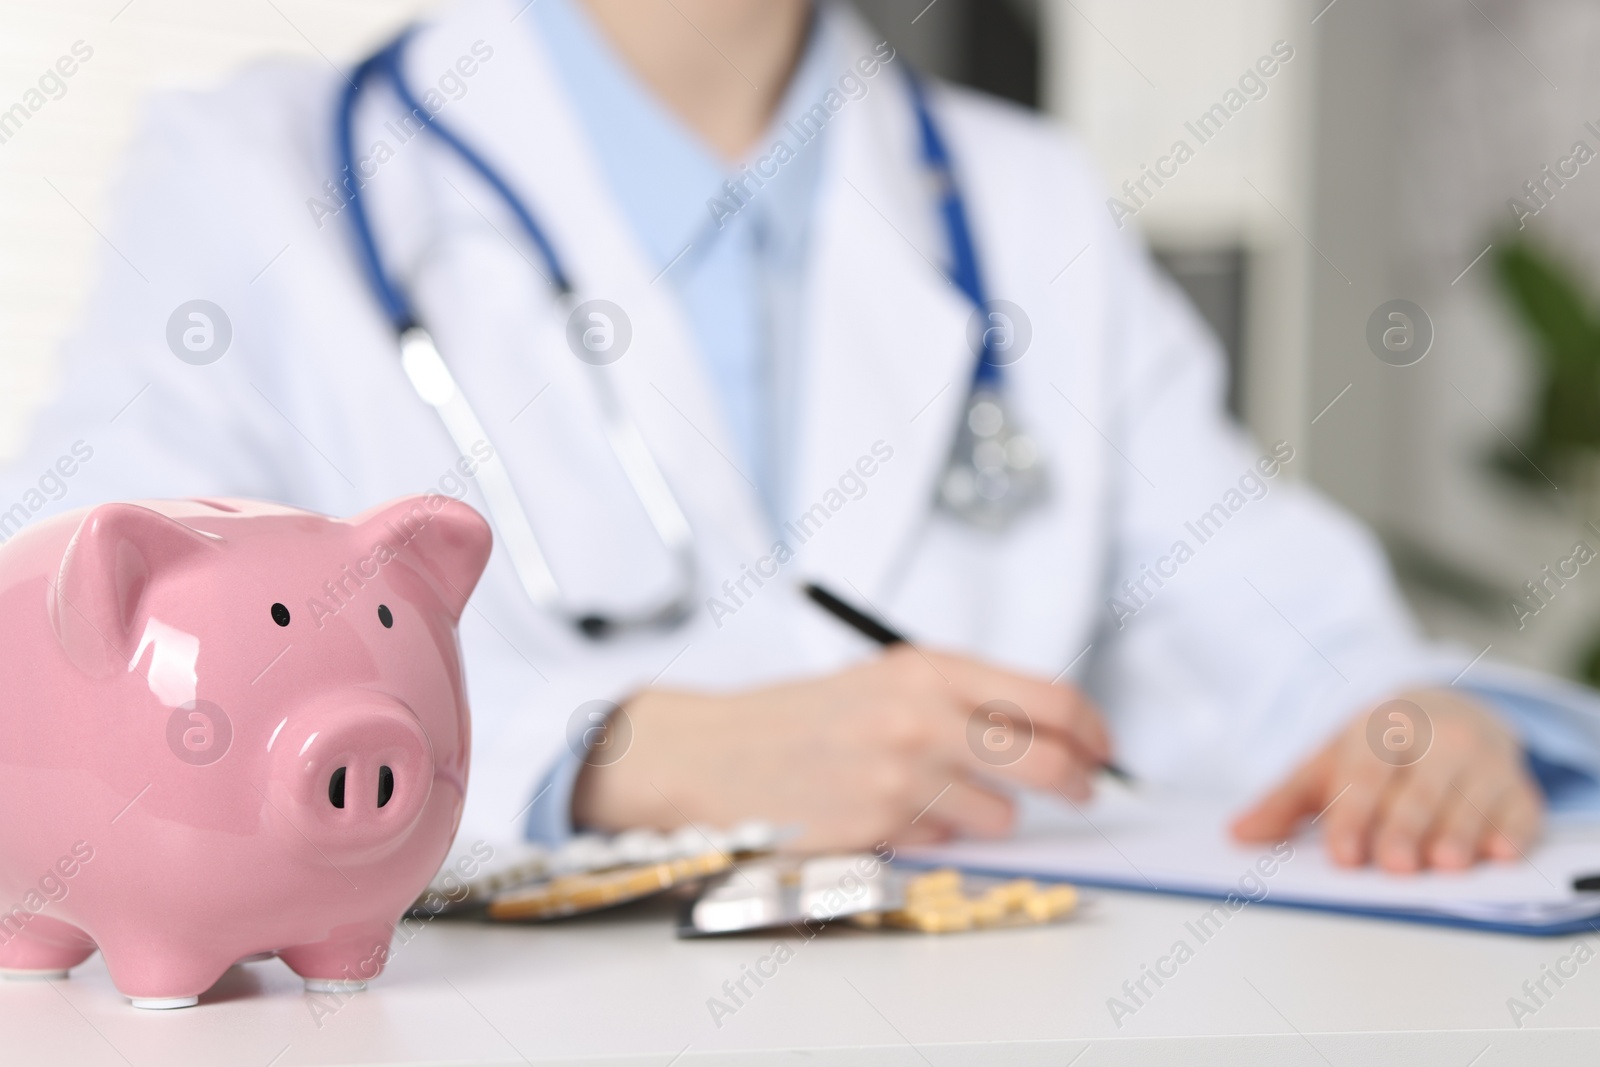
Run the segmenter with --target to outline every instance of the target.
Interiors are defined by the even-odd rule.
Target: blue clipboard
[[[1520,921],[1484,919],[1437,909],[1367,906],[1298,899],[1269,894],[1259,899],[1248,898],[1251,906],[1265,905],[1275,907],[1523,936],[1554,937],[1587,932],[1600,933],[1600,892],[1596,892],[1592,903],[1581,916],[1565,914],[1547,921]],[[1099,875],[1074,876],[1070,871],[1056,870],[1032,872],[1014,867],[999,868],[957,864],[964,873],[988,877],[1015,878],[1028,877],[1050,882],[1067,882],[1082,888],[1094,888],[1225,902],[1231,894],[1188,886],[1109,878]],[[950,864],[913,858],[899,858],[895,865],[916,869],[932,869]]]

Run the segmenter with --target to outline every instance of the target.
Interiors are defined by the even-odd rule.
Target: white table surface
[[[436,919],[399,948],[387,973],[339,1008],[302,992],[299,981],[277,960],[238,966],[194,1008],[165,1012],[134,1011],[116,994],[97,956],[61,982],[0,983],[0,1063],[272,1065],[473,1063],[760,1064],[943,1065],[1005,1063],[1090,1067],[1118,1064],[1445,1065],[1456,1067],[1597,1062],[1600,1057],[1600,957],[1590,961],[1518,1029],[1506,1001],[1578,941],[1483,934],[1249,906],[1203,945],[1184,929],[1208,906],[1199,900],[1098,892],[1077,919],[1058,926],[939,936],[830,929],[808,943],[790,933],[794,956],[719,1028],[706,1001],[774,945],[773,935],[690,941],[674,938],[671,907],[657,903],[550,925],[509,927]],[[1197,950],[1137,1013],[1116,1027],[1105,1002],[1181,936]]]

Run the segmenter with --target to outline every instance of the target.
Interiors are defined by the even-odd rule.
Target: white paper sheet
[[[1258,901],[1390,911],[1417,911],[1483,922],[1539,925],[1600,914],[1600,893],[1574,891],[1572,881],[1578,875],[1600,874],[1600,822],[1567,822],[1552,827],[1522,862],[1481,864],[1468,871],[1392,875],[1370,867],[1350,870],[1329,862],[1314,826],[1283,846],[1241,846],[1228,837],[1227,824],[1240,805],[1203,797],[1128,792],[1107,787],[1093,804],[1080,809],[1033,800],[1026,804],[1019,835],[1006,841],[957,843],[939,847],[902,849],[899,855],[910,862],[1212,896],[1232,894]]]

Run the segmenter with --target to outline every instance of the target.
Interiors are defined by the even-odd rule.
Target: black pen
[[[802,587],[807,596],[826,611],[858,632],[885,647],[901,644],[909,644],[909,639],[880,619],[844,601],[818,584],[807,583]],[[1135,780],[1129,772],[1108,760],[1100,765],[1100,769],[1126,786],[1134,786]]]

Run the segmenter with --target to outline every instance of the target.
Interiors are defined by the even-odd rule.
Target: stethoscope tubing
[[[344,188],[360,265],[398,340],[402,365],[419,396],[435,408],[455,446],[465,454],[479,442],[489,442],[488,433],[455,380],[402,286],[386,271],[355,166],[354,125],[361,92],[377,78],[387,78],[401,104],[491,188],[511,212],[547,267],[545,278],[559,300],[570,305],[574,288],[556,250],[529,208],[484,157],[419,102],[404,79],[403,58],[416,27],[410,27],[356,67],[341,95],[335,131]],[[591,367],[608,442],[679,574],[679,591],[660,606],[629,616],[574,612],[563,609],[561,592],[498,450],[480,467],[480,489],[525,592],[536,606],[567,618],[582,634],[594,639],[630,630],[673,626],[684,620],[693,608],[698,567],[690,523],[636,426],[628,416],[605,367]],[[947,146],[931,114],[920,77],[911,71],[907,81],[917,123],[921,160],[938,182],[939,214],[948,238],[952,281],[981,312],[987,305],[977,252]],[[1002,371],[988,330],[984,330],[969,393],[991,395],[998,391]]]
[[[909,92],[916,117],[923,163],[936,178],[939,201],[938,207],[944,226],[951,259],[950,279],[968,298],[977,309],[987,310],[988,303],[976,248],[964,200],[954,173],[951,157],[940,130],[933,118],[920,76],[913,70],[908,74]],[[984,388],[997,392],[1000,383],[1002,363],[998,362],[989,330],[981,331],[982,353],[976,363],[972,384],[974,389]]]
[[[404,79],[401,64],[411,28],[357,67],[341,98],[336,135],[347,186],[348,204],[361,265],[398,338],[402,366],[418,395],[435,409],[454,445],[465,455],[480,442],[490,442],[489,434],[440,355],[432,334],[423,327],[405,291],[386,272],[354,165],[354,121],[361,91],[377,77],[387,77],[402,105],[489,185],[509,208],[548,266],[547,280],[559,300],[571,303],[572,284],[552,245],[527,207],[483,157],[419,103]],[[668,627],[684,619],[692,608],[698,568],[689,522],[638,430],[623,407],[605,367],[591,367],[591,374],[600,403],[606,437],[651,523],[672,556],[679,578],[679,592],[657,608],[632,616],[563,610],[560,590],[497,448],[490,447],[490,458],[481,463],[477,477],[487,507],[526,594],[536,606],[567,618],[584,635],[595,639],[631,629]]]

